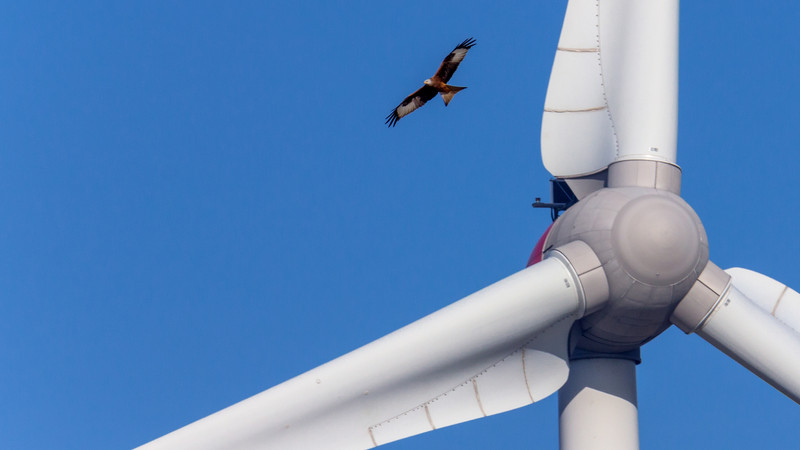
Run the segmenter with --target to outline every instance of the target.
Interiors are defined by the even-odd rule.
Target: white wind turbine
[[[635,376],[641,346],[673,324],[688,333],[696,333],[796,402],[800,400],[800,295],[779,282],[746,269],[721,270],[710,261],[705,230],[691,207],[680,198],[681,169],[676,165],[678,32],[678,0],[569,0],[548,90],[542,128],[542,157],[546,168],[578,198],[542,237],[531,258],[537,263],[372,343],[141,447],[145,449],[369,448],[431,430],[528,405],[558,391],[561,449],[638,449],[638,427]]]

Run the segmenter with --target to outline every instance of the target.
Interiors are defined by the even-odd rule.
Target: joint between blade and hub
[[[707,319],[711,316],[727,293],[731,285],[731,277],[710,260],[703,271],[687,294],[678,304],[670,317],[670,321],[687,334],[691,334],[703,326]]]
[[[564,263],[573,278],[573,282],[579,287],[578,291],[581,308],[578,316],[582,317],[599,309],[609,300],[609,285],[601,262],[589,245],[582,241],[576,240],[550,251],[548,257],[552,256]]]
[[[673,163],[662,160],[655,156],[650,159],[639,155],[636,159],[626,159],[616,161],[609,165],[608,182],[608,187],[639,187],[652,188],[667,191],[680,195],[682,173],[680,167]]]

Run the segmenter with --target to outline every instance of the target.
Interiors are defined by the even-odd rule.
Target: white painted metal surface
[[[616,160],[631,159],[654,159],[672,163],[676,162],[678,67],[678,0],[569,0],[548,88],[542,125],[541,143],[543,163],[554,176],[575,177],[600,171]]]
[[[753,302],[734,285],[731,285],[710,315],[696,332],[700,336],[798,403],[800,403],[800,334],[776,318]]]
[[[639,448],[638,429],[638,414],[636,388],[635,365],[633,361],[625,359],[591,358],[572,361],[569,380],[559,392],[559,437],[561,450],[635,450]]]
[[[524,406],[550,395],[563,385],[568,376],[567,337],[571,325],[582,308],[578,283],[565,264],[556,258],[550,258],[513,275],[378,340],[304,374],[145,445],[140,449],[241,449],[264,448],[354,449],[367,448],[442,427]]]
[[[732,268],[725,271],[732,277],[732,283],[745,295],[763,310],[783,322],[796,331],[800,333],[800,294],[782,283],[769,277],[747,269],[739,268]]]

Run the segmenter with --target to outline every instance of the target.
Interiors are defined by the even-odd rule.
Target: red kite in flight
[[[457,92],[467,88],[465,87],[451,86],[446,84],[450,79],[467,53],[469,49],[475,45],[475,41],[472,37],[461,43],[451,52],[445,58],[434,76],[424,81],[424,86],[419,89],[410,95],[387,116],[386,123],[389,127],[393,127],[402,118],[422,106],[428,101],[435,97],[437,93],[441,94],[446,106]]]

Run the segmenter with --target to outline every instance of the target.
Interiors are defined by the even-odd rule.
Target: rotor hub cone
[[[668,191],[639,187],[604,188],[588,196],[569,209],[554,225],[544,248],[554,248],[576,240],[581,240],[590,246],[601,262],[609,284],[609,300],[602,309],[592,312],[580,321],[584,337],[579,345],[583,348],[597,352],[620,352],[634,349],[656,336],[670,325],[669,317],[675,306],[684,296],[702,271],[708,260],[708,246],[706,233],[699,218],[690,206],[678,196]]]
[[[627,203],[618,213],[611,231],[612,246],[625,272],[638,281],[654,286],[667,286],[674,285],[690,275],[701,255],[702,246],[698,240],[699,233],[697,216],[682,204],[667,196],[653,195],[642,195]]]

